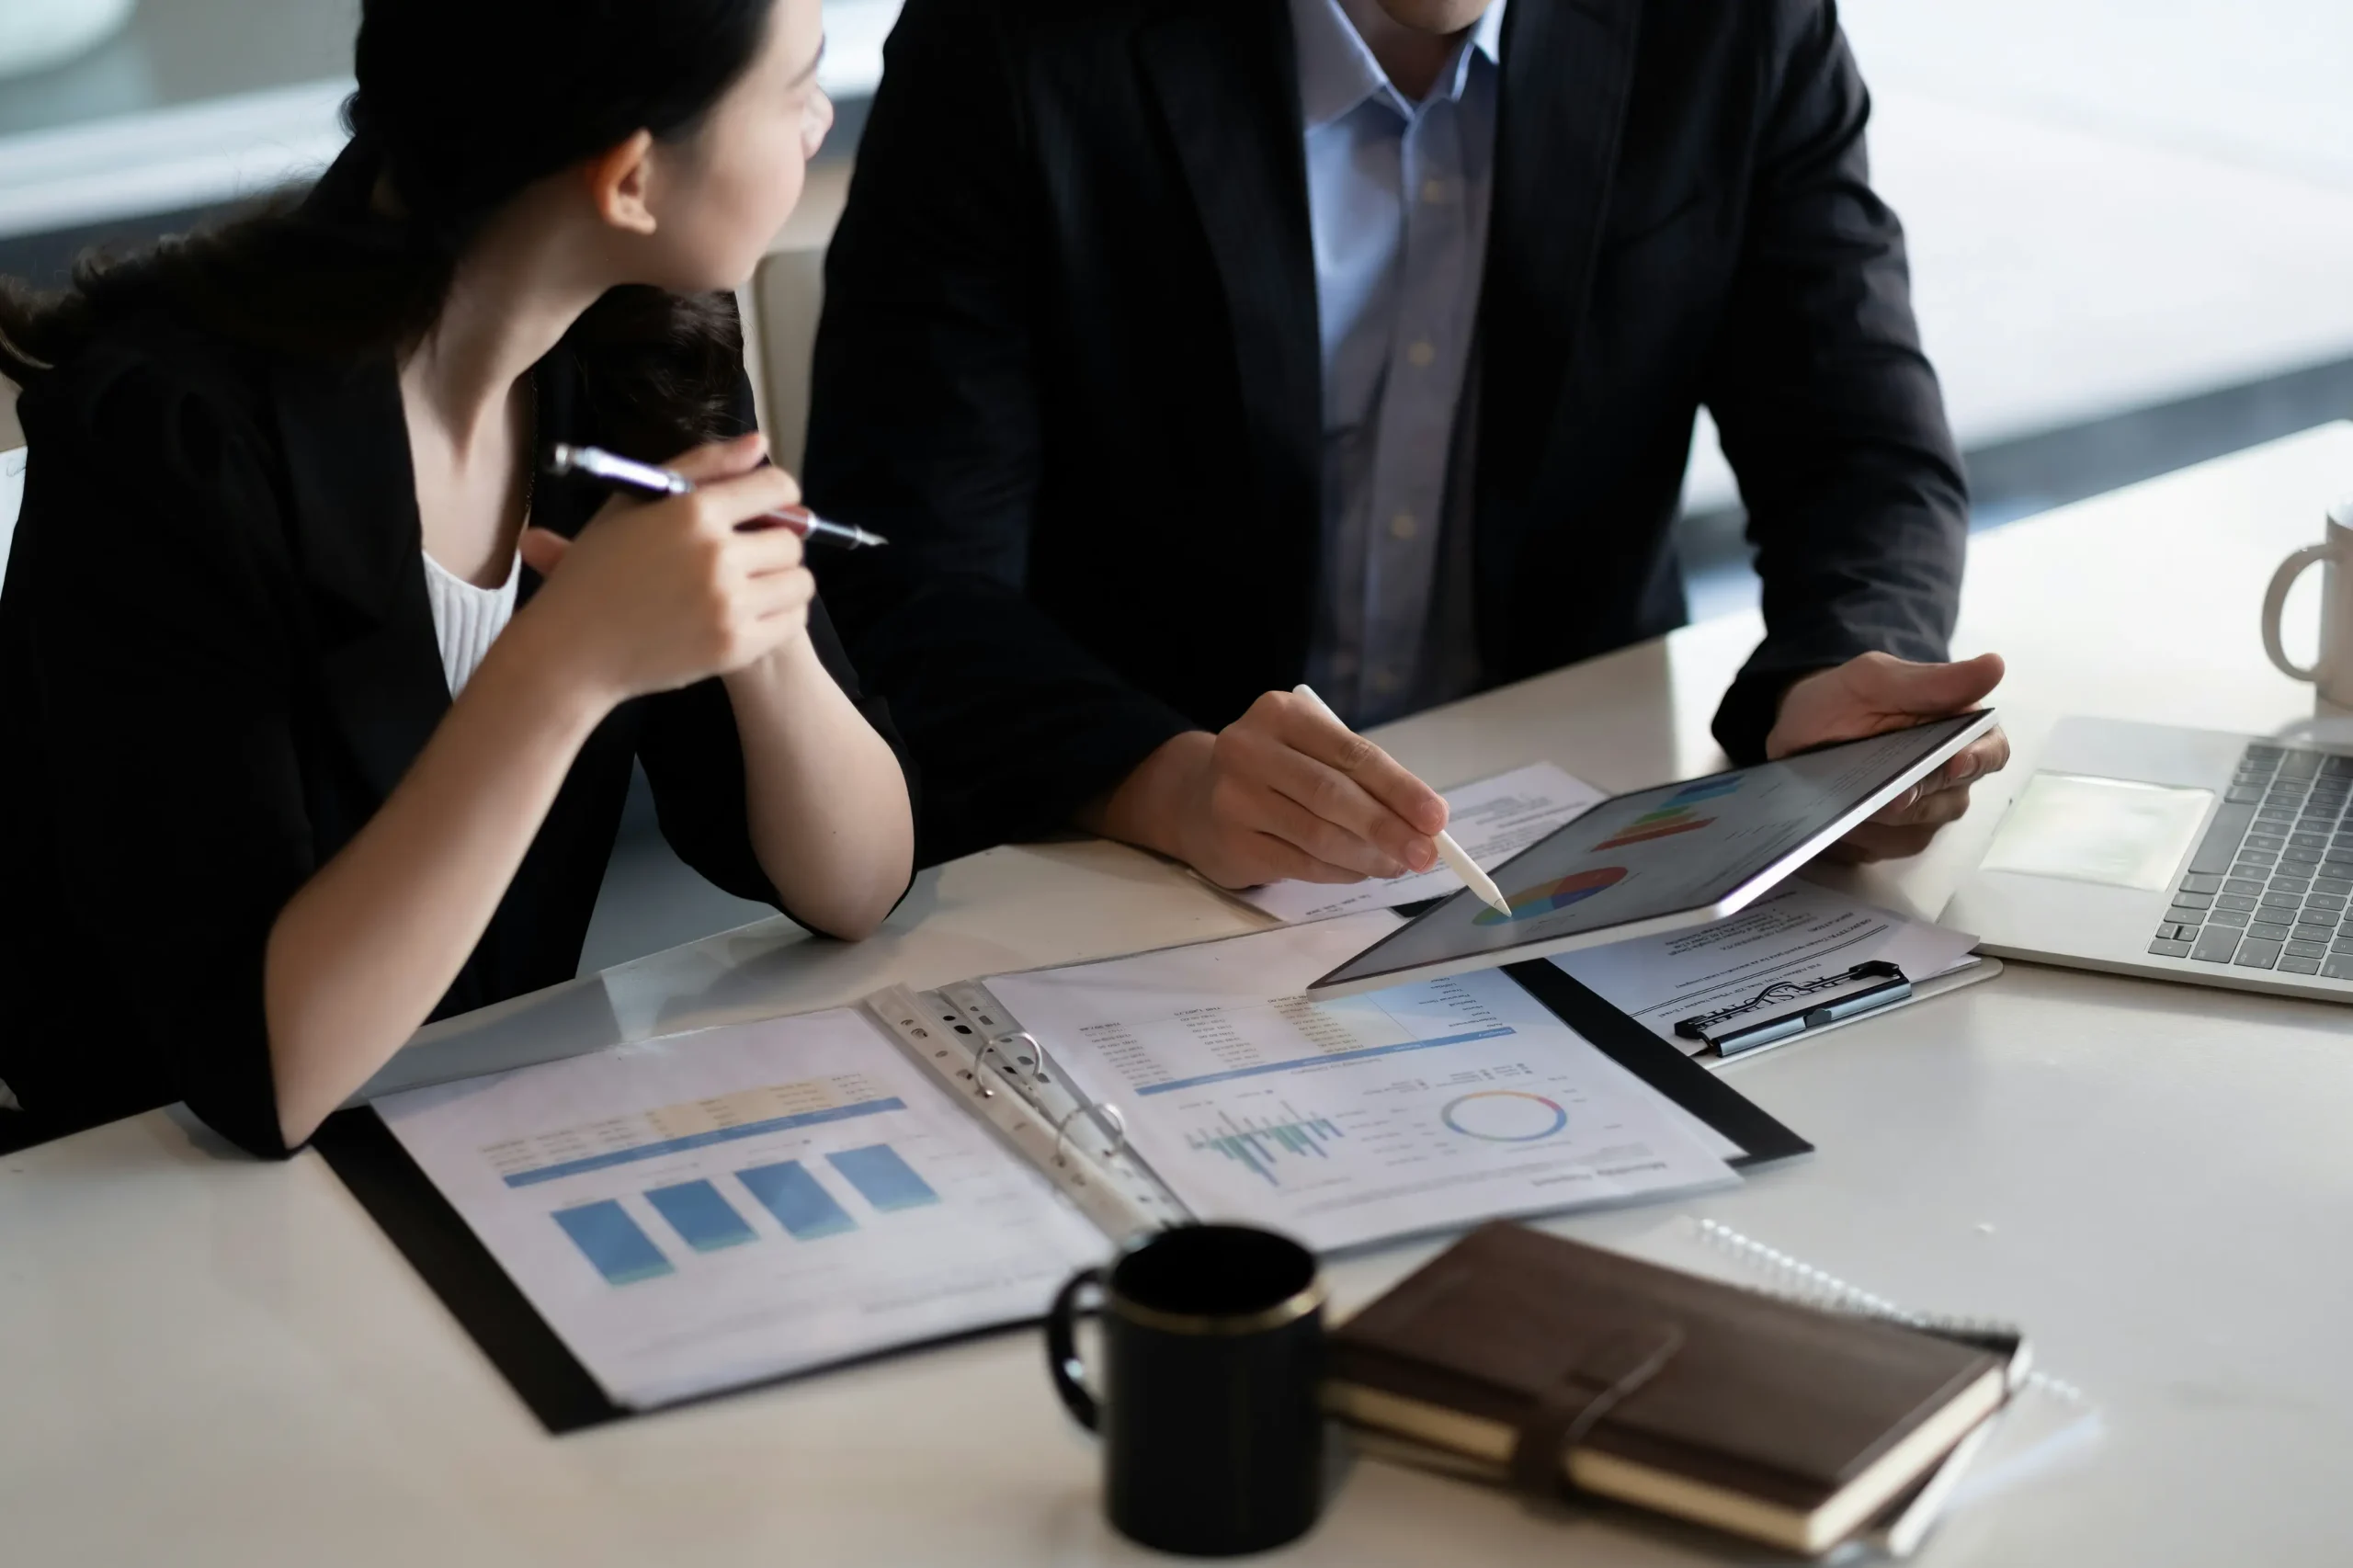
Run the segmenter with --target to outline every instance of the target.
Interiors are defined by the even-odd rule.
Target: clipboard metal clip
[[[1806,982],[1777,982],[1748,1001],[1676,1023],[1675,1034],[1712,1046],[1722,1057],[1729,1057],[1910,999],[1914,985],[1899,966],[1884,960],[1868,960],[1836,974]],[[1761,1010],[1791,1001],[1799,1005],[1792,1009],[1746,1022],[1733,1022]],[[1833,990],[1845,993],[1816,1004],[1806,999]]]

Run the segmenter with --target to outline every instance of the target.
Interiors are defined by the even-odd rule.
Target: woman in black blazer
[[[762,461],[730,298],[790,208],[831,111],[814,84],[819,0],[366,0],[349,148],[305,199],[120,264],[85,267],[66,297],[0,301],[0,370],[19,381],[31,462],[0,613],[0,873],[15,933],[0,949],[0,1066],[20,1141],[182,1097],[218,1130],[257,1153],[297,1146],[424,1021],[568,979],[574,971],[635,757],[643,761],[670,843],[714,883],[843,937],[870,932],[907,885],[912,839],[908,786],[879,707],[862,700],[790,531],[735,526],[798,497],[792,480]],[[601,445],[689,471],[697,494],[648,506],[534,474],[534,453],[556,440]]]

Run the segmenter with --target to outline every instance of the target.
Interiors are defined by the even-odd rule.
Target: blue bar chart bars
[[[737,1177],[793,1237],[805,1242],[857,1230],[857,1222],[799,1161],[790,1161],[740,1171]]]
[[[692,1248],[703,1254],[755,1241],[756,1234],[709,1181],[694,1180],[648,1190],[645,1195],[650,1203]]]
[[[887,1212],[938,1203],[938,1194],[887,1143],[880,1143],[828,1154],[828,1160],[876,1210]]]
[[[1346,1135],[1329,1118],[1303,1113],[1286,1101],[1281,1102],[1282,1120],[1250,1118],[1238,1120],[1229,1113],[1220,1112],[1218,1127],[1187,1133],[1187,1147],[1199,1151],[1211,1151],[1238,1163],[1273,1185],[1281,1185],[1277,1168],[1279,1156],[1327,1158],[1322,1144]]]
[[[620,1286],[671,1274],[673,1266],[617,1200],[604,1200],[553,1212],[552,1217],[610,1285]]]

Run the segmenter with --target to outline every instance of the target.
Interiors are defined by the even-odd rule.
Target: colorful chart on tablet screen
[[[1489,926],[1538,917],[1583,901],[1607,890],[1625,878],[1627,871],[1623,867],[1605,867],[1587,869],[1506,894],[1512,911],[1508,916],[1491,909],[1483,909],[1473,919],[1474,925]]]
[[[1592,847],[1597,853],[1703,829],[1714,824],[1716,817],[1699,815],[1695,808],[1699,802],[1732,795],[1739,790],[1744,780],[1737,777],[1699,780],[1676,792],[1665,804],[1641,816],[1615,835]]]

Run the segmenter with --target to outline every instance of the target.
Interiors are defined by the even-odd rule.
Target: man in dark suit
[[[829,566],[824,587],[866,680],[885,692],[925,770],[925,858],[1076,824],[1176,855],[1230,886],[1296,875],[1333,881],[1427,867],[1444,803],[1381,753],[1282,689],[1308,678],[1350,723],[1372,722],[1665,632],[1687,618],[1670,533],[1698,406],[1711,408],[1743,485],[1768,633],[1722,703],[1715,733],[1742,762],[1975,705],[2000,677],[1997,658],[1945,665],[1966,534],[1964,480],[1912,318],[1901,230],[1866,180],[1864,89],[1827,0],[908,0],[828,264],[805,483],[813,504],[892,536],[895,550]],[[2007,758],[1996,733],[1848,842],[1858,856],[1909,853],[1965,805],[1967,778]]]

